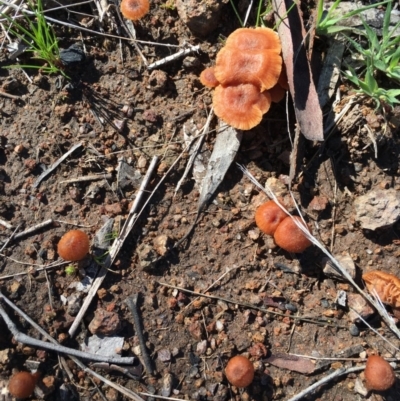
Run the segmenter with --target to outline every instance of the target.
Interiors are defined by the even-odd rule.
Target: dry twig
[[[365,365],[361,366],[348,368],[341,368],[326,376],[321,379],[305,389],[293,397],[286,401],[298,401],[303,400],[305,396],[317,389],[320,386],[340,376],[351,373],[360,371],[365,369]]]
[[[32,186],[33,188],[37,188],[40,184],[42,180],[54,171],[67,157],[71,155],[74,151],[83,146],[83,144],[81,143],[77,143],[55,162],[46,170],[40,175]]]
[[[148,375],[153,375],[153,369],[152,362],[147,349],[142,327],[141,320],[138,311],[137,303],[139,294],[134,294],[133,296],[129,297],[125,301],[128,307],[131,312],[133,319],[137,337],[138,337],[140,347],[144,366],[146,371]]]
[[[88,353],[66,347],[57,343],[51,343],[36,339],[26,335],[18,330],[16,326],[9,317],[4,308],[0,304],[0,314],[9,329],[13,335],[16,341],[33,346],[34,347],[41,348],[56,352],[91,360],[93,361],[104,362],[119,364],[131,364],[135,361],[133,357],[109,357],[101,355]],[[0,292],[0,298],[15,310],[18,309],[18,313],[27,320],[27,316],[23,311],[18,308]],[[38,326],[34,328],[40,328],[40,333],[44,336],[45,331]]]

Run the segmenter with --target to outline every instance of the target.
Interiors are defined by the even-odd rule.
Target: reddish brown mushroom
[[[37,372],[33,374],[29,372],[22,371],[17,373],[16,373],[10,378],[8,386],[9,391],[11,395],[19,399],[23,399],[27,398],[31,396],[35,388],[38,378],[39,380],[40,374]]]
[[[288,215],[277,205],[275,201],[271,200],[258,207],[255,214],[255,218],[256,224],[260,230],[266,234],[270,235],[274,234],[278,226]]]
[[[263,114],[269,110],[271,102],[270,95],[266,92],[260,93],[256,86],[249,84],[241,84],[243,85],[225,87],[221,85],[216,87],[213,98],[213,103],[215,114],[228,124],[235,128],[243,130],[249,130],[261,122]]]
[[[122,0],[120,6],[121,12],[125,18],[129,19],[134,21],[142,18],[146,14],[148,13],[149,9],[149,0]]]
[[[367,361],[366,366],[364,373],[365,378],[366,386],[368,390],[384,391],[387,390],[394,385],[396,377],[392,367],[387,361],[380,356],[376,355],[369,356]]]
[[[268,50],[273,51],[280,55],[281,49],[281,44],[278,36],[276,32],[271,29],[267,28],[260,27],[255,29],[249,28],[240,28],[231,33],[227,39],[226,43],[226,47],[231,47],[239,51]]]
[[[250,83],[258,87],[260,92],[272,88],[278,81],[281,72],[282,64],[282,59],[279,53],[268,50],[259,50],[239,51],[231,47],[226,46],[219,51],[216,60],[216,65],[214,71],[216,79],[224,86],[235,86],[246,83]]]
[[[303,221],[300,217],[296,216],[292,217],[288,216],[279,224],[274,234],[275,243],[283,249],[289,252],[297,253],[301,253],[307,248],[312,245],[311,241],[307,238],[303,232],[297,225],[293,220],[294,219],[300,223],[304,225]]]
[[[225,374],[228,380],[233,386],[241,388],[249,386],[252,382],[254,378],[254,367],[252,363],[244,356],[239,355],[230,359],[225,369]]]
[[[78,261],[82,259],[86,256],[89,251],[90,243],[89,238],[86,233],[80,230],[71,230],[65,234],[60,240],[58,244],[58,253],[64,260],[73,261]]]
[[[202,71],[200,75],[200,80],[203,85],[207,87],[212,88],[216,87],[219,85],[219,81],[216,79],[214,71],[214,67],[209,67]]]

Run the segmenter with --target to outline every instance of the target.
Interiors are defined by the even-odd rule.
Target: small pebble
[[[349,328],[349,331],[352,336],[359,336],[360,332],[359,328],[354,324],[351,324]]]

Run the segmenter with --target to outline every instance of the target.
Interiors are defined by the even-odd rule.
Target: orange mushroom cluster
[[[240,28],[235,31],[227,38],[225,46],[220,50],[216,58],[216,66],[205,69],[200,76],[200,80],[206,87],[215,88],[213,99],[213,106],[216,115],[232,127],[243,130],[249,130],[260,123],[264,114],[269,110],[271,103],[281,101],[287,89],[287,79],[282,65],[281,46],[278,36],[274,31],[268,28]]]
[[[303,221],[299,216],[290,217],[272,200],[261,205],[257,210],[255,216],[256,224],[261,231],[269,235],[274,236],[275,243],[283,249],[289,252],[296,253],[301,253],[312,244],[303,232],[294,221],[295,220],[299,223],[304,225]]]

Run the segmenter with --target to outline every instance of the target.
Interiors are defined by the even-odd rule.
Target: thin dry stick
[[[21,96],[13,95],[6,92],[0,90],[0,96],[1,96],[12,99],[21,99]]]
[[[22,232],[15,235],[14,238],[14,239],[18,239],[30,234],[34,233],[34,232],[39,230],[52,224],[53,224],[53,220],[51,219],[49,219],[29,228]]]
[[[223,297],[216,296],[208,294],[200,293],[181,287],[176,286],[162,282],[157,282],[159,285],[168,287],[200,297],[204,297],[212,299],[219,300],[236,305],[251,309],[258,310],[267,314],[278,316],[283,316],[291,319],[298,320],[322,326],[341,328],[345,329],[346,327],[331,323],[331,320],[314,320],[310,318],[303,316],[295,316],[273,311],[254,305]]]
[[[287,214],[292,217],[294,222],[307,238],[325,254],[331,261],[334,267],[347,281],[351,283],[356,290],[372,305],[373,305],[392,332],[400,339],[400,330],[388,316],[384,307],[374,300],[370,295],[363,291],[353,279],[348,271],[341,266],[340,264],[327,250],[308,230],[305,226],[293,218],[283,205],[279,201],[270,188],[266,186],[265,188],[256,180],[246,168],[238,164],[238,166],[243,173],[261,190],[265,193]]]
[[[130,390],[110,381],[87,367],[77,358],[70,355],[70,357],[84,372],[88,373],[102,381],[106,384],[115,389],[121,393],[132,399],[136,401],[145,401],[135,393]],[[14,304],[10,301],[3,295],[0,292],[0,297],[13,309],[22,317],[33,327],[49,341],[55,345],[58,345],[58,342],[39,326],[33,320]]]
[[[318,361],[320,360],[335,361],[345,361],[360,362],[364,362],[368,359],[366,358],[355,358],[335,357],[316,357],[308,355],[291,353],[288,353],[288,355],[297,357],[310,359]],[[393,361],[398,360],[395,358],[384,358],[389,361]]]
[[[69,335],[73,337],[81,321],[104,279],[108,271],[115,259],[118,253],[122,247],[133,226],[137,220],[138,215],[137,211],[143,196],[145,189],[149,182],[158,161],[158,157],[154,156],[145,176],[143,179],[137,195],[132,205],[124,225],[119,234],[118,238],[114,241],[112,246],[102,268],[94,281],[84,302],[79,312],[69,330]]]
[[[4,257],[18,264],[36,267],[35,272],[39,272],[53,268],[59,266],[70,263],[69,261],[57,261],[52,263],[54,264],[46,265],[42,265],[25,262],[20,261],[10,257],[4,254],[0,253],[0,256]],[[15,278],[13,277],[29,274],[29,272],[19,272],[21,273],[16,273],[5,276],[1,276],[0,279],[1,280],[8,278]]]
[[[71,357],[71,358],[83,371],[104,382],[104,383],[120,392],[122,394],[135,401],[144,401],[142,398],[132,391],[124,387],[123,387],[116,383],[109,380],[87,367],[78,359],[77,358]]]
[[[253,0],[250,0],[250,2],[247,9],[243,24],[243,28],[244,27],[248,24],[247,23],[251,9],[253,5]]]
[[[85,176],[74,178],[69,179],[58,182],[58,184],[67,184],[80,182],[95,181],[105,179],[110,179],[112,178],[112,174],[110,173],[106,173],[108,174],[97,174]]]
[[[220,277],[204,290],[204,294],[212,288],[219,282],[228,274],[232,271],[237,269],[243,267],[243,265],[238,265],[240,266],[235,266],[231,268],[228,268]],[[196,299],[191,301],[188,305],[186,305],[184,309],[186,309],[192,305],[193,303],[194,302],[200,298],[196,298]]]
[[[19,331],[16,326],[9,317],[4,308],[0,304],[0,314],[9,329],[13,335],[16,341],[38,348],[46,349],[52,351],[94,361],[121,364],[133,364],[135,357],[109,357],[101,355],[89,353],[69,348],[56,343],[56,344],[47,342],[30,337]],[[7,299],[1,292],[0,294],[0,298],[4,300],[7,304],[11,306],[12,302]],[[24,313],[21,310],[20,313]],[[45,330],[41,330],[42,333]]]
[[[142,356],[144,366],[146,371],[148,375],[153,375],[154,370],[152,365],[153,364],[148,352],[144,336],[140,317],[138,311],[137,303],[139,294],[134,294],[133,296],[129,297],[125,301],[128,307],[131,312],[133,318],[136,335],[138,338]]]
[[[141,392],[138,393],[141,395],[155,399],[165,400],[170,401],[182,401],[182,399],[172,398],[174,397],[169,397],[153,394],[152,394]]]
[[[14,227],[11,224],[6,221],[2,219],[0,219],[0,225],[1,225],[11,230]]]
[[[191,153],[190,157],[188,161],[184,172],[181,178],[177,184],[174,192],[174,196],[176,195],[181,185],[186,178],[194,162],[203,143],[205,136],[208,134],[211,121],[214,115],[213,109],[211,109],[205,124],[203,128],[200,133],[201,134]]]
[[[348,368],[341,368],[335,371],[329,375],[324,377],[307,388],[303,390],[295,396],[286,401],[298,401],[303,400],[305,396],[317,389],[320,386],[342,375],[360,371],[365,369],[365,365],[356,367]]]
[[[166,57],[153,63],[148,65],[147,67],[149,70],[160,67],[161,66],[173,61],[179,58],[187,55],[191,53],[196,52],[200,49],[200,45],[192,46],[190,44],[190,47],[185,49],[181,50],[174,54]]]
[[[39,230],[52,224],[53,223],[53,219],[49,219],[37,224],[19,233],[14,236],[15,239],[18,239],[30,234],[34,233],[34,232]]]
[[[40,175],[32,186],[34,188],[38,187],[43,179],[53,172],[67,157],[71,155],[74,151],[83,146],[83,144],[81,143],[77,143],[55,162],[46,170]]]
[[[20,226],[21,225],[18,225],[13,232],[8,238],[5,243],[4,243],[0,249],[0,254],[3,251],[8,244],[14,237],[15,234],[18,230]]]

